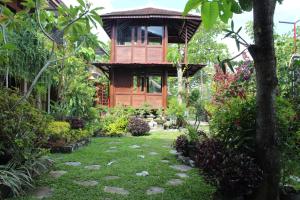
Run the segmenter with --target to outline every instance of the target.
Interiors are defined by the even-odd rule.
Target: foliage
[[[234,151],[229,151],[223,144],[220,140],[212,139],[207,139],[197,144],[197,150],[195,158],[196,164],[202,170],[208,181],[212,183],[217,186],[220,192],[228,196],[241,195],[248,195],[252,194],[259,185],[262,179],[262,172],[256,163],[254,159],[242,153]]]
[[[186,135],[180,135],[175,141],[174,146],[177,152],[181,152],[184,156],[188,156],[188,147],[189,143],[188,139]]]
[[[70,132],[71,137],[71,141],[73,142],[77,142],[83,139],[90,138],[92,136],[92,132],[88,130],[84,129],[72,129]]]
[[[128,123],[127,130],[134,136],[141,136],[149,134],[150,128],[148,124],[148,123],[141,119],[136,117],[132,117],[134,118],[130,118]]]
[[[54,141],[63,139],[67,141],[68,143],[71,139],[70,130],[71,127],[69,123],[64,121],[56,121],[49,123],[47,130],[47,134],[49,134],[51,142],[52,141]]]
[[[193,142],[197,142],[200,138],[200,134],[199,136],[197,128],[194,127],[190,125],[186,127],[188,128],[187,129],[186,134],[188,135],[189,141]]]
[[[115,122],[104,125],[104,128],[107,133],[107,135],[112,136],[120,136],[126,133],[126,129],[128,124],[128,119],[124,117],[119,117],[119,118],[112,120]]]
[[[11,107],[15,105],[20,98],[16,93],[10,90],[6,89],[0,88],[0,111],[1,109],[0,118],[0,128],[1,132],[0,137],[0,164],[4,164],[11,159],[18,163],[21,163],[30,158],[34,154],[40,152],[39,147],[42,146],[46,139],[45,136],[45,132],[48,122],[50,119],[46,114],[41,111],[36,109],[28,103],[23,103],[16,106],[14,110],[11,110]]]
[[[85,127],[85,123],[84,120],[76,117],[72,117],[68,118],[68,120],[71,126],[71,129],[83,129]]]
[[[182,127],[186,125],[185,117],[186,105],[184,104],[179,104],[177,100],[178,99],[172,98],[174,99],[170,99],[170,101],[168,103],[167,115],[171,118],[175,120],[176,120],[176,124],[178,127]]]

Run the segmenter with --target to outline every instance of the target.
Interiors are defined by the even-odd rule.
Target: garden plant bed
[[[88,145],[90,142],[91,144],[91,140],[90,138],[86,138],[81,140],[76,142],[77,143],[70,144],[63,146],[56,146],[50,147],[50,152],[53,153],[71,153],[80,148],[81,147]]]

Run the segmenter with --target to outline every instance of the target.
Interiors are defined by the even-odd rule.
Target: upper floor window
[[[125,27],[119,26],[117,28],[117,44],[120,45],[131,45],[131,39],[132,33],[131,35],[132,30],[132,27],[127,27],[129,26]]]
[[[161,26],[149,26],[148,29],[148,45],[162,45],[163,31],[163,27]]]

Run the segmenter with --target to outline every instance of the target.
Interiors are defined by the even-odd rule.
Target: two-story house
[[[188,43],[201,24],[201,18],[197,15],[192,15],[182,16],[182,13],[174,11],[152,8],[145,8],[143,9],[125,11],[108,13],[101,16],[104,29],[111,39],[111,54],[109,63],[96,63],[94,64],[109,75],[110,82],[109,91],[109,106],[123,105],[130,106],[137,108],[146,103],[155,108],[167,108],[167,81],[169,76],[177,76],[177,71],[173,64],[167,61],[168,43],[180,43],[185,44],[185,60],[181,67],[185,67],[184,76],[192,76],[200,69],[205,66],[201,64],[187,64],[187,49]]]

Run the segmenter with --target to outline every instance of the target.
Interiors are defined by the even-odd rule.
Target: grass
[[[206,184],[196,168],[186,173],[191,177],[184,179],[184,184],[180,186],[169,186],[165,184],[169,179],[179,178],[174,174],[179,173],[168,165],[179,164],[174,155],[170,154],[171,146],[174,140],[180,133],[176,132],[156,132],[149,136],[137,137],[109,138],[95,138],[89,146],[82,148],[71,154],[52,154],[51,158],[55,161],[54,170],[65,170],[69,172],[56,180],[48,175],[45,175],[39,178],[36,183],[37,186],[49,186],[54,189],[53,195],[50,199],[57,200],[66,199],[79,200],[110,199],[117,200],[121,199],[136,200],[154,199],[173,200],[204,200],[212,199],[212,195],[215,190],[212,186]],[[131,193],[127,196],[123,196],[115,194],[110,194],[103,191],[104,186],[109,186],[122,187]],[[99,181],[99,185],[92,187],[87,187],[79,186],[73,183],[74,180],[94,180]],[[150,196],[146,195],[146,190],[152,186],[157,186],[165,189],[165,193]],[[90,171],[83,166],[97,164],[101,165],[100,170]],[[66,166],[64,163],[68,161],[78,161],[82,163],[79,167]],[[139,177],[135,174],[144,170],[149,172],[150,175],[146,177]],[[119,176],[121,179],[105,181],[104,176]],[[28,196],[24,196],[15,199],[22,200],[29,200],[35,198]],[[106,152],[109,148],[114,146],[117,147],[117,152]],[[129,147],[131,145],[138,145],[142,147],[138,149],[133,149]],[[163,159],[167,159],[171,162],[168,164],[160,162]],[[110,166],[106,164],[113,160],[117,161]],[[149,152],[157,152],[159,155],[149,155]],[[138,157],[138,155],[145,155],[144,159]],[[168,146],[169,148],[163,147]]]

